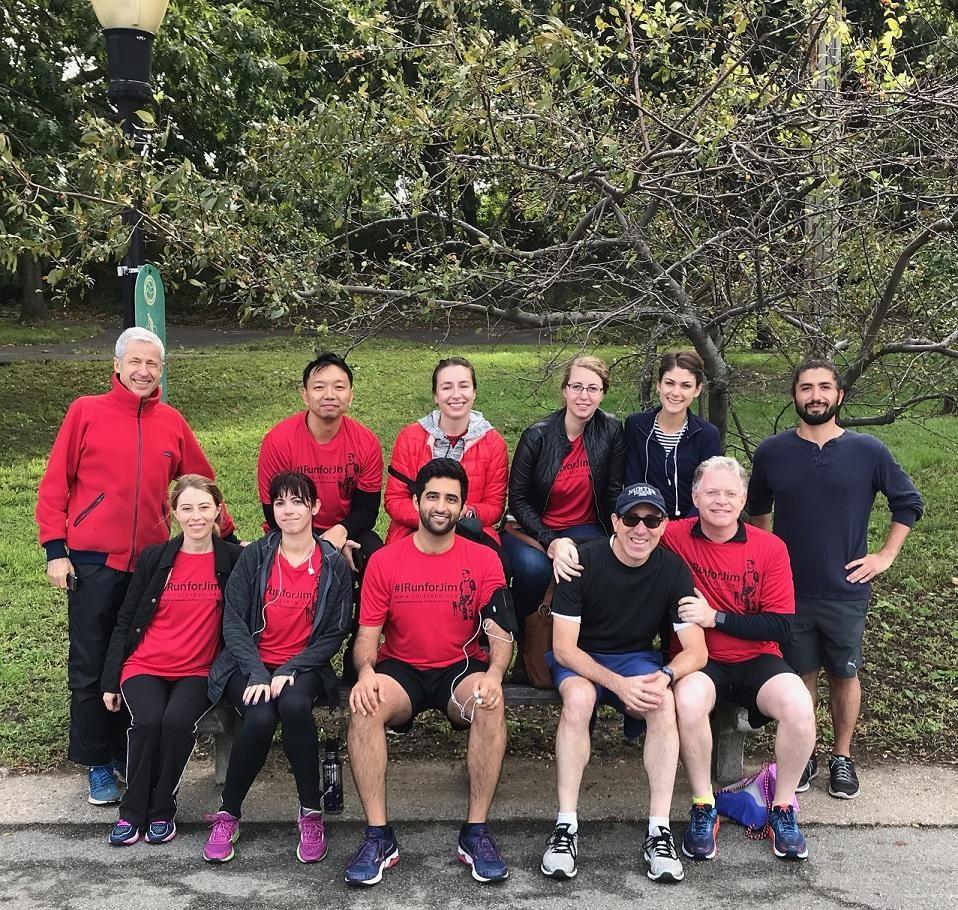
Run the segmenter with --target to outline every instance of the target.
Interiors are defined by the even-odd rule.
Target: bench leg
[[[744,748],[746,734],[723,724],[718,730],[715,745],[715,769],[717,781],[721,784],[726,784],[736,782],[744,777]]]
[[[221,785],[225,783],[230,758],[233,739],[233,732],[222,732],[213,735],[213,745],[215,772],[215,780],[217,784]]]

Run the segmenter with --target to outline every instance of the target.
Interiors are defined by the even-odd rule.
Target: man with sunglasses
[[[748,477],[738,461],[717,455],[699,465],[693,477],[692,498],[699,517],[670,522],[662,543],[685,560],[691,570],[699,597],[679,605],[679,619],[702,627],[710,656],[707,665],[676,684],[675,695],[682,759],[693,793],[689,825],[681,846],[686,857],[707,861],[716,855],[715,839],[719,824],[710,776],[712,739],[709,716],[717,703],[728,701],[747,707],[753,728],[777,720],[775,747],[777,780],[767,827],[775,856],[798,861],[808,856],[807,844],[796,822],[793,798],[815,737],[814,713],[808,692],[801,679],[782,658],[781,644],[788,639],[794,604],[791,569],[785,544],[771,533],[742,523]]]
[[[657,548],[668,521],[664,499],[656,488],[639,483],[619,493],[612,518],[613,536],[579,545],[580,570],[572,571],[573,579],[559,584],[551,607],[554,617],[553,650],[545,655],[563,703],[556,739],[556,757],[559,812],[540,867],[544,875],[561,879],[575,877],[578,842],[577,805],[582,776],[590,755],[590,735],[598,704],[610,704],[623,714],[625,734],[631,740],[645,727],[644,762],[650,785],[649,825],[643,851],[648,877],[657,882],[680,882],[685,875],[670,832],[669,814],[679,753],[679,743],[672,687],[674,682],[704,666],[707,656],[702,628],[678,617],[682,605],[698,602],[688,567],[673,553]],[[653,644],[656,635],[667,635],[671,627],[683,648],[667,666]]]

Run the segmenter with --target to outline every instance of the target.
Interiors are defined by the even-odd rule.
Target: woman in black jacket
[[[128,735],[127,788],[119,807],[119,818],[108,838],[114,847],[135,843],[144,829],[147,843],[162,844],[175,837],[176,790],[195,744],[196,723],[209,708],[207,692],[209,670],[221,643],[222,607],[226,582],[240,554],[241,547],[221,540],[215,530],[223,499],[218,487],[208,478],[192,474],[179,477],[171,493],[171,509],[183,532],[167,543],[147,548],[140,556],[112,635],[101,679],[104,704],[110,711],[118,711],[125,700],[132,718]]]
[[[609,387],[609,369],[598,357],[580,356],[567,366],[561,385],[565,406],[524,430],[514,454],[509,480],[509,511],[517,525],[502,540],[512,568],[512,590],[521,634],[524,619],[537,609],[553,577],[567,580],[579,572],[576,544],[611,534],[611,516],[616,498],[621,489],[625,451],[620,420],[598,408]]]
[[[337,703],[338,684],[330,663],[349,631],[352,617],[352,574],[344,557],[333,546],[313,533],[312,520],[321,507],[313,480],[301,472],[284,472],[272,477],[268,491],[278,529],[246,547],[227,586],[223,626],[225,648],[210,670],[209,697],[214,704],[223,694],[245,721],[233,745],[219,811],[207,817],[212,829],[203,852],[207,862],[224,863],[233,858],[243,801],[266,760],[277,724],[282,721],[282,742],[295,777],[300,802],[298,859],[305,863],[318,862],[327,852],[322,813],[317,732],[312,712],[314,702]]]

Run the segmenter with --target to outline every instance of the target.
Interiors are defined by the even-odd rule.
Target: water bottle
[[[341,813],[343,809],[342,763],[339,754],[339,743],[337,738],[330,738],[323,741],[325,755],[322,766],[324,793],[324,809],[326,813],[331,814]]]

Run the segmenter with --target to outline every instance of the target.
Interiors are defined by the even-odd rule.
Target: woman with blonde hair
[[[611,517],[622,482],[625,450],[620,420],[598,407],[609,388],[609,368],[600,358],[582,355],[568,363],[561,384],[563,407],[528,427],[521,436],[514,455],[509,479],[509,511],[516,523],[502,539],[513,575],[512,588],[521,637],[524,619],[538,608],[553,578],[568,580],[579,572],[577,544],[611,534]],[[521,681],[522,671],[517,667],[516,675]]]
[[[207,695],[208,673],[220,646],[224,592],[228,578],[242,551],[241,546],[221,540],[216,530],[224,497],[209,478],[189,473],[176,480],[170,496],[170,507],[181,532],[167,543],[148,547],[140,556],[112,634],[101,680],[104,705],[115,713],[125,701],[132,718],[128,733],[127,788],[119,804],[119,818],[108,837],[112,846],[133,845],[143,833],[148,844],[162,844],[175,838],[176,792],[194,747],[197,723],[210,706]]]

